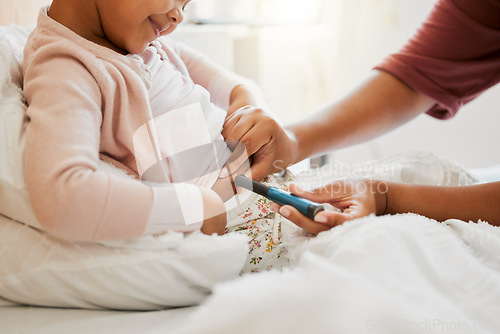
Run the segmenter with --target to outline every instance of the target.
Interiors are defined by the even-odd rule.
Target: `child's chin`
[[[159,37],[168,35],[172,33],[176,30],[176,27],[170,27],[166,30],[164,31],[159,35],[161,36]]]
[[[125,53],[134,54],[141,54],[145,52],[147,48],[154,40],[150,40],[152,41],[148,41],[142,44],[132,45],[128,46],[123,50],[127,52]]]

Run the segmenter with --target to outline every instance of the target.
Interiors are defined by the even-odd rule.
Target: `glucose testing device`
[[[314,219],[314,217],[317,213],[325,210],[325,207],[321,204],[305,199],[275,187],[271,187],[256,181],[250,179],[239,173],[234,179],[235,185],[246,189],[265,197],[274,202],[280,205],[290,205],[296,208],[300,212],[309,218]]]

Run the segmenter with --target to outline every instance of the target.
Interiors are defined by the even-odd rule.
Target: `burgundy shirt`
[[[433,99],[437,103],[426,113],[437,118],[444,119],[453,117],[461,106],[469,102],[489,88],[497,84],[500,80],[500,0],[438,0],[433,10],[416,33],[398,53],[390,55],[374,68],[391,73],[416,91]]]

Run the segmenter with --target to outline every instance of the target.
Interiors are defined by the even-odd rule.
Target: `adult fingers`
[[[346,221],[351,220],[355,218],[352,214],[335,211],[321,211],[323,212],[319,212],[314,218],[314,221],[317,223],[323,224],[330,227],[330,228],[336,226],[343,224]]]
[[[251,170],[246,172],[246,176],[255,180],[261,180],[271,172],[273,171],[273,163],[274,161],[272,151],[268,146],[269,140],[265,135],[256,130],[256,125],[247,131],[243,136],[239,138],[239,142],[236,142],[229,140],[228,145],[235,147],[241,147],[245,148],[247,156],[252,156],[252,161]],[[232,161],[229,165],[235,165]],[[234,136],[238,137],[241,136],[237,134]],[[235,168],[231,167],[232,172]]]
[[[274,171],[274,165],[273,167],[274,160],[273,156],[269,154],[257,154],[253,156],[253,161],[250,169],[245,175],[250,178],[259,181],[263,179],[268,175]]]
[[[291,193],[298,196],[320,203],[330,203],[337,202],[339,198],[339,192],[333,190],[331,184],[316,188],[310,191],[307,191],[301,188],[297,185],[292,183],[289,188]]]
[[[261,123],[260,125],[253,123],[253,121],[247,118],[241,118],[238,124],[234,126],[230,133],[227,133],[225,139],[228,141],[236,141],[244,145],[249,155],[252,155],[258,151],[264,146],[270,142],[272,135],[270,132],[265,130],[263,125]]]
[[[255,115],[258,114],[260,109],[252,106],[246,106],[237,110],[230,115],[226,116],[223,126],[222,134],[225,139],[232,140],[238,140],[254,125],[255,121]]]
[[[250,168],[250,156],[247,152],[244,145],[240,143],[234,146],[232,153],[219,175],[220,178],[225,178],[232,174],[237,174],[245,172]]]
[[[234,121],[234,119],[235,119],[242,116],[243,115],[250,113],[254,110],[257,109],[256,107],[248,105],[241,107],[230,114],[227,114],[224,121],[224,126],[230,122]]]
[[[244,119],[243,115],[237,114],[232,117],[229,121],[225,123],[221,132],[222,136],[227,140],[236,141],[240,141],[241,137],[254,125]]]
[[[298,210],[291,206],[286,205],[280,207],[278,212],[284,217],[288,219],[298,226],[311,233],[316,234],[330,229],[336,225],[331,225],[316,222],[305,216],[301,214]]]

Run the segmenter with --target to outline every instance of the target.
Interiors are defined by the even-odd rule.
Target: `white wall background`
[[[50,4],[51,0],[0,0],[0,24],[4,25],[9,24],[28,24],[35,23],[38,15],[39,9],[43,6]]]
[[[186,24],[173,35],[200,49],[222,65],[255,80],[260,84],[268,98],[270,104],[285,122],[293,121],[305,113],[312,112],[328,101],[336,97],[362,77],[384,56],[398,49],[419,25],[433,5],[434,0],[323,0],[322,6],[317,5],[321,0],[197,0],[189,4],[188,9],[196,11],[196,5],[204,16],[213,16],[241,24],[197,25]],[[500,153],[497,147],[500,142],[500,86],[497,86],[466,106],[452,120],[440,121],[424,115],[390,133],[364,144],[334,152],[329,156],[346,161],[363,161],[387,156],[410,149],[432,151],[441,156],[457,161],[470,168],[500,165]],[[29,0],[11,1],[1,0],[0,24],[16,23],[21,24],[34,23],[41,5],[50,3],[50,0]],[[316,15],[321,17],[321,24],[301,24],[296,22],[297,18],[305,17],[308,21]],[[281,24],[250,26],[259,21],[259,15],[268,23],[273,20]],[[231,19],[231,12],[236,12],[235,19]]]
[[[458,162],[469,168],[480,168],[500,164],[500,151],[496,148],[500,142],[500,132],[498,127],[500,123],[500,85],[483,94],[474,101],[462,108],[454,118],[444,121],[437,120],[431,117],[424,115],[383,136],[364,144],[334,152],[329,156],[344,161],[361,161],[389,156],[409,149],[431,151],[438,155]],[[434,0],[400,0],[393,3],[397,6],[398,22],[398,30],[394,37],[396,41],[395,45],[401,45],[416,29],[432,7]],[[373,48],[377,56],[382,52],[391,52],[394,45],[384,44],[383,38],[375,37],[369,38],[367,34],[366,41],[369,49]],[[374,58],[368,57],[363,60],[369,64]],[[361,74],[357,71],[352,71],[356,77]],[[381,45],[376,51],[379,40]],[[358,62],[364,65],[362,59]],[[366,0],[359,0],[360,4]]]
[[[298,119],[304,114],[315,110],[328,101],[339,95],[359,80],[386,55],[397,50],[418,27],[433,6],[434,0],[325,0],[317,12],[321,17],[320,24],[300,23],[250,26],[259,21],[258,17],[241,15],[241,10],[232,21],[230,12],[218,17],[236,24],[239,19],[247,23],[234,26],[222,25],[196,26],[190,33],[198,39],[197,44],[205,44],[202,49],[223,65],[255,80],[261,85],[272,107],[286,123]],[[452,120],[442,121],[423,115],[390,133],[364,144],[330,153],[329,157],[349,162],[356,162],[385,157],[410,149],[431,151],[441,156],[458,162],[469,168],[484,167],[500,163],[500,152],[495,148],[500,141],[500,109],[500,87],[496,87],[466,106]],[[267,11],[273,6],[256,6],[258,2],[277,5],[280,0],[203,0],[203,14],[208,13],[210,8],[220,14],[220,8],[239,8],[244,5],[254,16],[265,10],[266,21],[273,16]],[[283,10],[273,15],[280,21],[284,10],[299,1],[287,0],[289,5],[274,6]],[[199,39],[199,32],[212,30],[213,39],[206,35]],[[190,40],[189,36],[178,34],[179,39]],[[223,1],[230,2],[231,6],[223,6]]]
[[[320,8],[317,1],[291,0],[197,0],[189,4],[188,9],[196,9],[197,2],[205,15],[217,15],[221,18],[230,18],[232,11],[239,11],[235,17],[248,23],[255,23],[257,15],[264,15],[265,20],[288,21],[288,24],[252,27],[246,24],[228,25],[185,25],[173,35],[202,50],[219,63],[257,81],[264,90],[272,107],[285,122],[295,120],[305,113],[312,112],[329,100],[334,98],[366,74],[382,57],[396,50],[415,30],[433,5],[434,0],[324,0]],[[334,152],[330,156],[346,161],[361,161],[388,156],[408,149],[429,150],[441,156],[457,161],[470,168],[484,167],[500,163],[500,153],[497,146],[500,141],[500,87],[495,87],[466,106],[452,120],[440,121],[424,115],[392,132],[370,142]],[[0,23],[34,23],[40,6],[49,3],[49,0],[33,0],[11,1],[1,0]],[[300,24],[294,21],[301,15],[308,18],[319,14],[322,19],[320,24]]]

